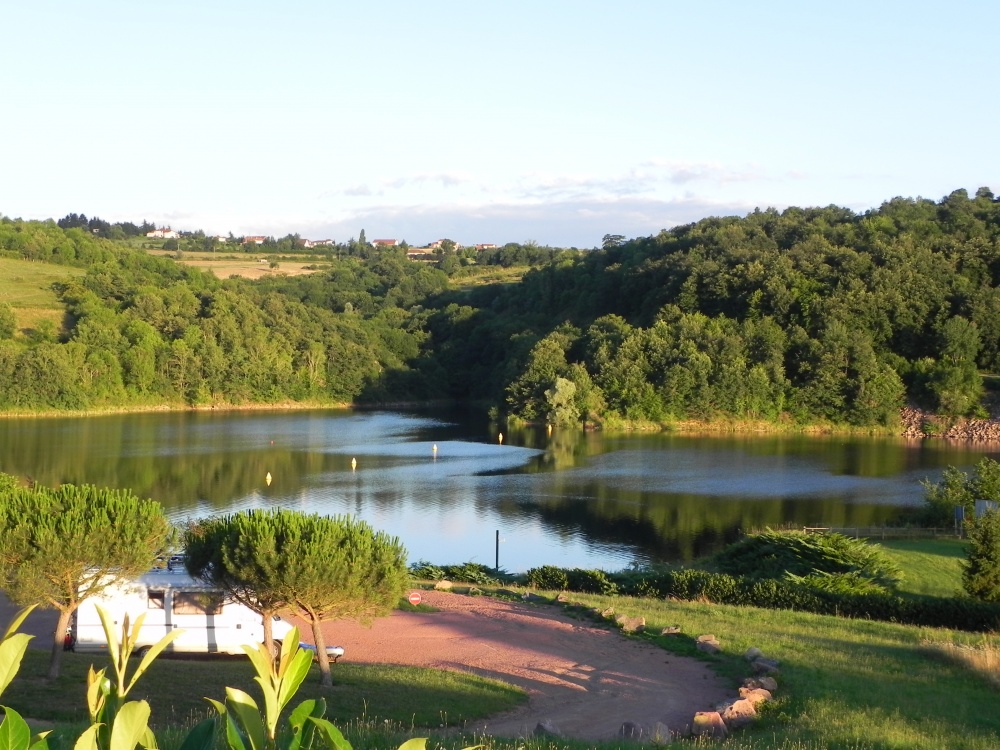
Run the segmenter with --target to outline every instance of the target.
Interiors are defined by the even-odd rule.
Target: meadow
[[[49,321],[57,330],[62,324],[65,309],[53,289],[53,284],[83,275],[84,269],[27,260],[0,258],[0,301],[10,304],[16,315],[18,328],[22,336],[37,329],[43,321]]]

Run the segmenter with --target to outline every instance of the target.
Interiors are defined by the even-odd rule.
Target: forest
[[[1000,368],[1000,203],[987,187],[971,196],[961,188],[940,200],[896,198],[862,214],[837,206],[758,210],[743,217],[713,217],[631,240],[609,233],[600,249],[578,250],[511,244],[476,255],[449,250],[431,264],[410,261],[402,248],[375,249],[358,240],[325,253],[312,275],[223,280],[133,247],[119,237],[140,225],[122,224],[127,232],[95,230],[79,220],[35,222],[0,217],[0,256],[86,269],[56,286],[65,314],[61,328],[19,331],[10,305],[0,300],[0,409],[9,413],[186,405],[386,403],[447,400],[474,401],[502,416],[536,422],[613,424],[724,420],[894,429],[902,406],[911,404],[948,417],[988,415],[987,376]],[[524,266],[524,275],[515,283],[461,284],[492,265]]]

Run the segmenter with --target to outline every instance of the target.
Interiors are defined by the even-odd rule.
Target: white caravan
[[[131,627],[141,613],[146,615],[135,649],[138,654],[158,642],[164,635],[175,630],[183,631],[167,649],[166,653],[210,653],[243,654],[242,645],[254,646],[264,641],[262,617],[249,608],[226,597],[223,591],[192,578],[183,570],[156,569],[133,581],[123,582],[109,587],[102,595],[88,598],[79,606],[74,618],[72,629],[75,650],[85,652],[106,650],[108,644],[97,609],[98,605],[109,615],[119,639],[124,616],[128,614]],[[272,626],[273,638],[279,644],[293,628],[291,624],[276,617]]]

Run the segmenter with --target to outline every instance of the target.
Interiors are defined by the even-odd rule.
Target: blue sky
[[[940,198],[958,188],[1000,190],[999,103],[995,81],[1000,4],[992,0],[964,2],[703,2],[639,1],[371,2],[220,0],[120,0],[7,2],[3,8],[0,80],[6,105],[0,113],[0,214],[28,219],[57,218],[71,212],[219,233],[285,235],[346,240],[364,229],[368,238],[402,238],[415,245],[447,236],[464,244],[531,240],[557,246],[594,247],[605,233],[642,236],[711,215],[748,213],[755,208],[837,204],[862,212],[896,196]]]

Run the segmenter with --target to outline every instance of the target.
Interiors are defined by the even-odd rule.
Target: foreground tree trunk
[[[316,648],[316,652],[321,674],[320,685],[324,687],[332,687],[332,677],[325,642],[322,631],[322,621],[315,619],[311,622]]]
[[[67,633],[73,609],[60,609],[60,613],[53,637],[50,665],[47,679],[54,680],[60,676],[62,657]]]

